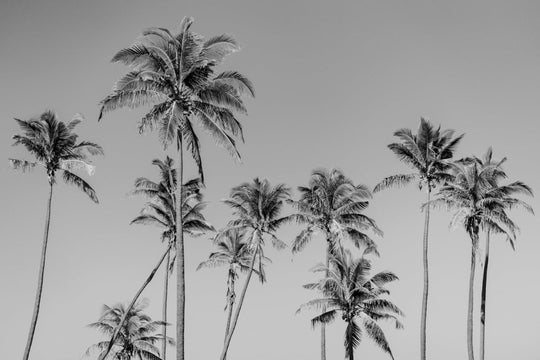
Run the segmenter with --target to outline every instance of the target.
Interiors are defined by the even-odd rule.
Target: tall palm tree
[[[227,279],[227,287],[226,298],[227,300],[225,308],[227,312],[227,319],[225,331],[225,341],[229,332],[236,295],[235,288],[235,283],[239,276],[239,271],[246,272],[250,271],[250,261],[253,251],[245,240],[245,231],[237,229],[230,229],[219,233],[216,237],[214,242],[218,250],[211,253],[208,259],[200,263],[197,269],[206,268],[211,268],[219,266],[228,266]],[[261,282],[264,282],[265,278],[264,272],[260,272],[254,269],[252,270],[258,274]]]
[[[100,318],[97,322],[89,324],[89,327],[97,329],[108,336],[112,335],[117,329],[120,329],[118,338],[115,341],[113,349],[109,356],[110,359],[119,360],[128,360],[132,359],[143,360],[161,360],[160,354],[156,344],[158,341],[174,343],[172,339],[155,333],[160,326],[164,325],[163,321],[154,321],[142,311],[148,306],[145,302],[137,304],[129,310],[121,304],[110,307],[106,305],[103,306],[103,312]],[[107,349],[109,341],[102,341],[89,347],[84,355],[88,356],[95,351],[99,351],[102,355]],[[122,325],[121,321],[124,318],[128,319]]]
[[[307,289],[317,289],[323,297],[310,301],[302,306],[298,312],[306,308],[326,309],[323,313],[312,319],[312,325],[327,324],[333,321],[339,313],[347,324],[344,340],[345,352],[345,357],[350,360],[354,360],[354,349],[360,344],[363,332],[367,334],[380,348],[394,358],[387,340],[383,331],[377,323],[381,320],[392,320],[397,328],[403,327],[398,318],[404,315],[399,308],[383,296],[390,293],[383,286],[388,283],[399,279],[393,272],[384,271],[370,277],[371,263],[365,256],[366,252],[358,259],[353,259],[349,250],[340,250],[331,256],[330,267],[321,264],[313,270],[327,274],[325,278],[316,283],[304,285]]]
[[[163,304],[163,334],[166,336],[168,286],[168,278],[170,270],[174,264],[176,256],[171,259],[170,251],[175,249],[176,235],[176,196],[175,192],[177,177],[173,160],[167,156],[164,161],[155,158],[152,163],[158,167],[160,171],[159,183],[143,177],[136,179],[132,194],[141,194],[150,199],[145,205],[139,216],[132,220],[132,224],[156,225],[162,229],[161,240],[167,243],[166,250],[143,284],[135,295],[128,307],[128,311],[132,308],[163,262],[166,258]],[[201,212],[205,205],[202,201],[202,195],[200,191],[201,182],[195,179],[187,182],[182,188],[183,196],[182,214],[183,232],[193,236],[199,236],[208,231],[215,230],[205,219]],[[112,348],[119,332],[114,332],[110,340],[108,350],[104,352],[100,358],[104,359]],[[162,351],[164,358],[166,355],[166,344],[162,344]],[[121,323],[126,320],[125,317]]]
[[[520,207],[533,214],[532,206],[514,196],[520,194],[533,196],[532,189],[527,185],[520,181],[515,181],[501,186],[500,181],[506,178],[506,173],[502,170],[501,165],[506,161],[506,157],[499,161],[493,161],[493,152],[490,147],[482,158],[475,157],[474,160],[481,168],[494,167],[496,169],[491,177],[491,182],[490,187],[487,191],[485,196],[489,198],[497,198],[485,204],[491,212],[499,214],[499,217],[506,220],[502,227],[495,223],[484,223],[485,239],[485,248],[481,295],[480,324],[480,360],[484,360],[485,356],[485,329],[488,269],[489,260],[490,238],[492,233],[501,233],[505,235],[512,248],[514,250],[515,235],[520,229],[507,216],[505,211]]]
[[[236,40],[228,35],[219,35],[206,39],[191,31],[192,18],[184,18],[180,25],[180,30],[176,35],[164,28],[150,28],[144,31],[141,37],[131,47],[120,50],[111,61],[124,63],[132,69],[117,82],[112,93],[101,102],[100,120],[106,112],[123,107],[132,108],[155,104],[149,112],[143,116],[139,126],[140,132],[150,129],[157,128],[161,142],[165,145],[175,141],[178,151],[178,183],[183,185],[183,156],[184,146],[190,151],[199,169],[201,181],[204,181],[199,139],[194,129],[195,123],[211,134],[215,142],[227,149],[234,158],[240,158],[235,139],[239,138],[243,140],[242,127],[235,114],[247,112],[242,95],[254,95],[253,85],[246,77],[235,71],[226,71],[216,74],[215,69],[228,55],[239,50]],[[178,238],[176,242],[177,298],[177,360],[184,360],[185,296],[184,259],[184,248],[182,222],[178,222],[176,231]],[[176,195],[179,204],[183,204],[181,186],[177,186]],[[181,210],[179,205],[176,210],[179,218]]]
[[[326,243],[326,267],[329,268],[329,260],[332,250],[340,245],[342,240],[346,239],[351,241],[357,247],[364,246],[376,252],[376,244],[365,231],[368,230],[380,236],[381,232],[374,221],[362,213],[367,207],[372,196],[370,190],[364,185],[356,185],[340,171],[335,169],[329,171],[321,169],[312,172],[309,183],[307,187],[302,186],[298,188],[300,192],[300,199],[292,203],[298,213],[291,216],[299,223],[306,226],[296,238],[292,247],[293,253],[301,251],[306,245],[317,233],[321,233]],[[321,323],[321,359],[326,360],[326,347],[325,324]]]
[[[40,307],[43,284],[52,205],[53,187],[56,182],[56,175],[60,172],[65,183],[76,186],[88,195],[93,202],[98,203],[98,199],[94,190],[87,182],[73,172],[79,170],[85,170],[89,175],[93,174],[94,168],[88,161],[88,155],[102,155],[104,150],[98,145],[88,141],[79,141],[78,136],[74,131],[75,127],[82,121],[82,115],[75,115],[71,121],[67,124],[59,120],[53,111],[46,111],[38,117],[27,120],[15,119],[23,133],[13,136],[14,145],[23,145],[27,151],[35,157],[35,161],[10,159],[12,168],[27,171],[38,166],[43,167],[46,172],[49,186],[49,193],[46,210],[45,225],[35,302],[26,345],[23,356],[23,360],[28,360],[37,323]]]
[[[453,156],[455,149],[464,135],[454,137],[454,130],[447,130],[441,131],[440,127],[435,129],[430,122],[422,118],[417,133],[413,134],[410,129],[398,129],[394,134],[399,140],[399,142],[389,144],[388,148],[401,160],[414,170],[414,173],[400,174],[390,176],[384,179],[375,187],[374,193],[390,187],[400,187],[416,181],[420,189],[425,188],[426,192],[426,203],[430,203],[431,193],[436,186],[449,180],[448,169],[448,162]],[[429,287],[428,248],[428,242],[430,211],[429,206],[424,208],[425,215],[423,237],[423,287],[420,336],[420,348],[421,360],[426,360],[426,330]]]
[[[229,222],[228,228],[246,231],[251,255],[249,270],[233,316],[229,331],[226,337],[220,360],[225,360],[227,353],[239,316],[246,293],[257,259],[258,259],[259,274],[263,272],[264,246],[265,238],[270,238],[274,247],[278,249],[286,248],[286,244],[276,237],[275,233],[281,225],[290,220],[288,216],[280,217],[284,203],[290,196],[290,190],[285,184],[271,185],[268,180],[260,180],[256,178],[250,183],[244,183],[233,188],[229,199],[223,201],[233,209],[236,219]]]
[[[471,260],[469,282],[468,313],[467,318],[467,344],[469,360],[474,360],[473,331],[474,287],[475,268],[479,242],[479,234],[482,229],[487,229],[501,232],[513,237],[513,224],[503,209],[492,205],[500,202],[500,193],[493,191],[493,186],[501,171],[497,165],[489,164],[482,165],[478,162],[463,161],[452,164],[453,172],[453,180],[440,188],[435,199],[426,204],[425,207],[442,205],[455,210],[451,223],[451,227],[461,224],[471,239]]]

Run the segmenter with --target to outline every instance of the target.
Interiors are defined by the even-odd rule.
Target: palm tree
[[[464,135],[454,137],[454,130],[441,131],[440,127],[436,129],[426,120],[422,118],[417,133],[413,134],[410,129],[399,129],[393,135],[399,138],[400,142],[388,144],[388,148],[401,160],[414,170],[413,173],[393,175],[384,179],[375,187],[374,193],[390,187],[400,187],[416,181],[420,189],[426,188],[426,203],[430,202],[432,190],[438,185],[449,180],[448,169],[448,162],[453,156],[456,147]],[[429,206],[424,208],[425,214],[423,238],[423,288],[420,337],[420,348],[421,360],[426,360],[426,335],[427,309],[429,289],[428,248],[428,240],[430,211]]]
[[[530,205],[513,196],[519,194],[533,196],[532,189],[527,185],[520,181],[516,181],[505,185],[499,185],[499,181],[505,179],[506,175],[500,166],[506,161],[506,157],[497,162],[493,160],[493,153],[490,147],[482,159],[475,157],[474,160],[481,168],[494,167],[496,168],[491,178],[491,187],[487,191],[485,196],[489,198],[497,198],[486,205],[491,212],[499,214],[500,219],[505,219],[504,228],[500,227],[498,223],[484,223],[484,230],[486,234],[481,296],[480,327],[480,360],[484,360],[485,356],[485,331],[486,309],[487,287],[490,241],[491,233],[501,233],[505,235],[512,248],[514,251],[515,234],[520,230],[513,221],[507,217],[506,210],[510,210],[517,207],[521,207],[533,214],[535,213]]]
[[[35,157],[35,161],[10,159],[11,166],[24,172],[39,166],[43,167],[46,171],[49,187],[49,193],[45,221],[45,225],[35,302],[26,345],[23,356],[23,360],[28,360],[37,323],[40,307],[43,284],[52,205],[53,187],[56,182],[56,175],[60,172],[65,183],[76,186],[88,195],[93,202],[98,203],[98,199],[94,190],[87,182],[72,171],[85,170],[89,175],[93,174],[94,168],[87,160],[88,155],[104,154],[102,148],[97,144],[87,141],[78,141],[78,136],[74,131],[75,127],[82,121],[82,115],[75,115],[71,121],[66,124],[58,119],[55,113],[47,110],[38,117],[27,120],[15,119],[23,133],[13,136],[14,145],[22,145]]]
[[[241,309],[256,261],[258,259],[259,273],[263,274],[264,245],[266,236],[270,238],[274,247],[281,250],[287,245],[276,237],[275,233],[281,225],[290,220],[289,217],[280,217],[284,202],[288,200],[290,195],[290,189],[284,184],[279,184],[275,186],[271,186],[268,180],[260,180],[256,178],[250,183],[244,183],[233,188],[229,199],[223,201],[233,209],[236,219],[229,222],[228,229],[237,229],[245,231],[249,240],[248,244],[251,254],[249,269],[236,309],[233,316],[229,331],[226,337],[220,360],[225,360],[230,343],[235,330]]]
[[[139,303],[129,310],[121,304],[110,307],[106,305],[103,306],[103,313],[98,321],[87,326],[97,329],[108,336],[112,335],[118,329],[120,329],[118,338],[114,341],[114,348],[110,354],[109,358],[116,360],[128,360],[132,359],[145,360],[161,360],[160,354],[156,344],[158,341],[174,343],[172,339],[155,333],[160,326],[165,325],[163,321],[154,321],[142,311],[147,307],[147,303]],[[100,351],[103,355],[108,347],[109,341],[102,341],[89,347],[85,354],[88,357],[93,351]],[[124,318],[128,319],[122,324],[121,319]]]
[[[175,193],[177,177],[173,160],[167,156],[164,161],[155,158],[152,163],[160,169],[160,178],[158,183],[143,177],[136,179],[132,194],[140,194],[150,198],[139,215],[130,224],[140,224],[155,225],[163,229],[161,236],[162,241],[167,243],[167,247],[160,259],[134,297],[128,307],[128,311],[133,307],[145,288],[150,282],[166,257],[163,305],[163,335],[166,336],[168,286],[168,277],[176,257],[170,258],[170,251],[175,248],[176,236],[176,197]],[[192,236],[199,236],[208,231],[215,230],[205,219],[201,212],[205,205],[202,201],[202,195],[200,191],[200,182],[195,179],[187,182],[182,188],[183,193],[182,218],[184,232]],[[108,349],[100,359],[104,359],[112,347],[119,332],[112,334]],[[162,351],[164,358],[166,353],[166,344],[162,344]]]
[[[199,138],[193,127],[196,123],[209,132],[216,142],[227,149],[234,158],[240,158],[236,145],[237,137],[243,140],[242,127],[236,117],[236,113],[246,113],[246,108],[242,98],[243,94],[254,95],[253,85],[246,77],[235,71],[226,71],[216,74],[215,69],[227,55],[240,50],[236,42],[230,35],[220,35],[206,39],[190,30],[193,18],[185,18],[181,21],[179,34],[174,35],[166,28],[151,28],[144,31],[141,38],[129,47],[121,50],[113,57],[112,62],[122,62],[132,69],[117,82],[112,93],[101,102],[100,120],[106,112],[123,107],[132,108],[155,104],[149,112],[143,116],[139,126],[140,132],[150,129],[157,128],[161,142],[165,145],[175,141],[178,151],[178,183],[183,185],[183,156],[184,146],[190,151],[199,169],[201,181],[204,181]],[[176,231],[178,238],[176,242],[177,298],[177,360],[184,360],[185,294],[184,263],[184,248],[182,222],[178,222]],[[176,196],[179,200],[178,204],[183,203],[181,186],[177,186]],[[180,218],[181,209],[179,205],[175,211]]]
[[[291,216],[299,223],[306,226],[296,238],[292,247],[293,253],[301,251],[306,245],[317,233],[321,233],[326,243],[326,267],[329,268],[329,260],[332,250],[340,245],[341,241],[345,238],[351,241],[358,247],[365,246],[377,252],[375,243],[364,231],[369,230],[380,236],[381,232],[374,221],[362,213],[367,207],[372,196],[370,190],[364,185],[356,185],[340,171],[335,169],[329,171],[322,169],[313,171],[307,187],[299,186],[300,200],[292,203],[298,213]],[[326,345],[325,326],[324,322],[321,326],[321,359],[326,360]]]
[[[252,249],[250,249],[248,242],[244,241],[245,235],[245,231],[237,229],[231,229],[219,233],[214,242],[218,250],[211,253],[208,259],[200,263],[197,269],[206,268],[211,268],[219,266],[228,266],[226,302],[225,310],[227,311],[227,319],[225,331],[225,340],[228,335],[236,296],[235,287],[235,283],[239,276],[239,271],[248,272],[250,269],[250,261],[252,254]],[[259,276],[261,283],[265,280],[265,274],[253,269]]]
[[[357,259],[353,259],[349,250],[340,250],[330,256],[330,267],[321,264],[313,270],[327,274],[325,278],[316,283],[304,285],[308,289],[315,289],[322,293],[323,297],[308,302],[300,307],[299,312],[307,308],[325,309],[323,313],[312,319],[312,326],[319,324],[327,324],[333,321],[339,313],[347,324],[344,340],[345,352],[345,357],[350,360],[354,360],[354,349],[360,344],[363,332],[367,334],[380,348],[394,358],[387,340],[383,331],[377,323],[381,320],[392,320],[397,328],[403,327],[398,317],[403,316],[402,311],[395,305],[383,297],[390,292],[384,288],[385,284],[399,279],[393,272],[383,271],[369,278],[371,263],[365,256],[367,252]]]
[[[425,207],[443,205],[455,211],[451,221],[451,228],[461,223],[471,240],[471,262],[470,269],[467,326],[467,343],[469,360],[474,360],[473,331],[474,287],[474,281],[476,262],[479,240],[479,234],[482,228],[501,232],[513,237],[513,224],[506,214],[504,208],[491,205],[500,203],[500,193],[492,189],[497,178],[504,175],[497,164],[482,164],[478,162],[471,162],[466,160],[457,162],[452,165],[453,171],[453,180],[440,188],[435,199],[425,204]]]

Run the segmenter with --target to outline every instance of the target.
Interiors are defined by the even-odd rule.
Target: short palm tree
[[[235,219],[229,222],[228,229],[238,229],[246,232],[251,256],[249,270],[233,316],[229,331],[226,337],[220,360],[225,360],[227,353],[239,316],[246,293],[257,259],[259,264],[259,273],[262,273],[264,254],[264,248],[265,238],[270,238],[274,247],[278,249],[283,249],[287,245],[276,237],[275,233],[281,225],[290,220],[287,216],[280,217],[284,203],[290,198],[290,190],[284,183],[272,187],[268,180],[260,180],[256,178],[250,183],[244,183],[233,188],[229,199],[224,202],[234,210]]]
[[[322,234],[322,237],[326,243],[326,267],[329,268],[329,260],[332,250],[340,247],[342,240],[349,240],[357,247],[365,247],[377,253],[375,243],[366,232],[367,231],[380,235],[381,233],[374,220],[363,214],[368,205],[372,195],[369,189],[364,185],[356,185],[340,171],[335,169],[329,171],[321,169],[312,172],[308,187],[298,187],[300,194],[300,199],[293,202],[293,207],[299,212],[290,216],[305,227],[296,238],[292,247],[293,253],[301,251],[312,238],[318,233]],[[325,323],[321,327],[321,359],[326,360]]]
[[[379,347],[393,358],[390,347],[382,329],[377,323],[381,320],[392,320],[397,328],[403,327],[399,319],[403,314],[401,310],[384,296],[390,292],[383,287],[388,283],[399,279],[393,272],[384,271],[370,277],[371,263],[365,256],[366,252],[358,259],[353,259],[351,253],[347,250],[341,250],[331,256],[330,267],[321,264],[313,270],[327,274],[325,278],[317,283],[304,285],[307,289],[317,289],[323,297],[308,302],[301,307],[298,312],[306,308],[325,309],[323,313],[312,319],[312,325],[327,324],[333,321],[339,313],[347,325],[344,338],[345,356],[350,360],[354,360],[354,350],[360,344],[363,333],[367,334]]]
[[[496,164],[483,164],[479,162],[461,161],[453,164],[453,179],[440,188],[435,199],[424,206],[444,206],[455,211],[451,221],[451,228],[461,224],[471,239],[471,262],[470,269],[467,326],[467,343],[469,360],[474,360],[473,331],[474,285],[476,258],[479,242],[479,234],[482,229],[504,233],[508,236],[514,237],[514,226],[502,207],[493,206],[501,201],[500,193],[493,190],[496,180],[501,174],[500,167]]]
[[[216,67],[230,54],[239,50],[237,42],[230,35],[220,35],[205,39],[191,30],[193,18],[184,18],[180,25],[180,30],[176,35],[164,28],[151,28],[144,31],[142,37],[130,47],[120,50],[111,61],[124,63],[132,69],[117,82],[112,93],[101,102],[100,120],[106,112],[123,107],[132,108],[154,104],[152,108],[142,119],[139,126],[139,131],[156,128],[164,145],[175,141],[178,151],[178,183],[183,185],[183,156],[184,146],[190,151],[198,167],[201,179],[204,180],[199,138],[194,129],[195,123],[211,134],[216,143],[226,148],[235,158],[240,158],[236,145],[236,139],[243,139],[242,128],[235,114],[247,112],[242,98],[244,94],[254,95],[253,87],[249,79],[235,71],[226,71],[216,74]],[[185,294],[184,263],[184,248],[182,222],[178,222],[176,231],[178,238],[176,242],[177,298],[177,360],[184,360]],[[177,186],[176,195],[182,205],[182,186]],[[178,218],[181,211],[180,204],[176,209]]]
[[[119,335],[114,344],[113,349],[109,354],[109,359],[114,360],[162,360],[161,359],[156,343],[160,341],[173,343],[172,339],[155,333],[164,323],[161,321],[154,321],[142,311],[147,307],[147,303],[139,303],[129,310],[121,304],[110,307],[106,305],[103,306],[103,313],[98,321],[87,326],[97,329],[109,337],[118,329]],[[102,355],[107,350],[109,341],[102,341],[88,348],[85,355],[90,356],[92,352],[99,351]],[[121,322],[123,318],[127,319],[122,325]]]
[[[76,186],[88,195],[93,202],[98,203],[98,199],[94,190],[87,182],[73,172],[79,170],[84,170],[90,175],[94,172],[94,167],[88,163],[87,155],[102,155],[104,150],[98,145],[88,141],[79,141],[78,136],[74,131],[75,127],[82,121],[82,116],[77,115],[67,124],[59,120],[53,111],[46,111],[38,117],[27,120],[15,119],[23,133],[12,136],[15,141],[14,145],[22,145],[35,157],[35,161],[9,159],[12,167],[19,170],[26,171],[38,166],[43,167],[46,172],[49,186],[49,193],[45,221],[45,225],[35,302],[27,341],[22,360],[28,360],[37,323],[40,307],[44,275],[52,205],[53,187],[56,182],[56,175],[60,172],[65,183]]]
[[[162,228],[161,240],[167,243],[166,250],[130,303],[128,310],[132,308],[145,288],[150,282],[166,257],[163,304],[163,323],[167,323],[168,275],[175,261],[175,256],[171,260],[170,253],[175,247],[176,237],[176,196],[175,192],[177,177],[172,158],[166,157],[164,161],[155,158],[152,163],[158,167],[160,172],[160,177],[158,183],[143,177],[136,179],[132,194],[140,194],[146,196],[149,200],[145,205],[140,215],[130,222],[136,224],[155,225]],[[199,236],[208,231],[215,230],[205,219],[202,213],[205,205],[202,201],[202,195],[200,191],[201,182],[196,179],[186,182],[182,188],[183,194],[182,198],[183,232],[192,236]],[[111,350],[118,333],[113,333],[109,346],[109,351]],[[162,346],[162,355],[166,357],[166,342]],[[164,324],[163,335],[166,336],[166,328]],[[104,351],[103,359],[108,353]]]
[[[246,272],[250,271],[250,261],[252,254],[252,249],[250,249],[249,243],[245,241],[245,231],[237,229],[221,231],[214,240],[217,250],[209,255],[208,259],[200,263],[197,269],[206,268],[212,268],[220,266],[228,266],[227,279],[226,305],[225,309],[227,312],[227,319],[225,331],[225,340],[229,332],[234,305],[236,297],[235,284],[239,276],[239,271]],[[265,280],[264,274],[254,269],[252,270],[259,275],[261,282]]]
[[[441,131],[440,127],[435,129],[430,122],[422,118],[417,133],[413,134],[410,129],[398,129],[393,135],[399,138],[399,142],[389,144],[388,148],[401,160],[415,171],[412,173],[393,175],[384,179],[375,187],[374,193],[387,188],[404,186],[412,182],[417,182],[420,189],[425,188],[426,192],[426,202],[429,203],[433,189],[438,185],[448,181],[450,177],[447,172],[449,167],[448,162],[453,156],[455,149],[464,135],[454,137],[453,129]],[[423,288],[420,337],[420,348],[421,360],[426,360],[426,330],[429,287],[428,248],[428,241],[430,210],[429,206],[424,208],[425,216],[423,238]]]
[[[499,161],[494,161],[492,149],[490,147],[482,158],[474,158],[474,160],[482,169],[493,165],[497,169],[493,174],[490,187],[487,191],[485,196],[489,198],[497,198],[486,205],[492,212],[501,214],[499,217],[506,220],[502,228],[496,223],[490,223],[484,224],[484,230],[486,234],[481,296],[480,325],[480,360],[484,360],[485,356],[485,332],[487,287],[490,241],[491,233],[501,233],[505,235],[513,250],[514,249],[515,235],[520,229],[507,216],[505,211],[520,207],[533,214],[532,206],[514,196],[520,194],[533,196],[532,189],[527,185],[520,181],[515,181],[505,185],[498,184],[507,176],[500,166],[506,161],[506,157]]]

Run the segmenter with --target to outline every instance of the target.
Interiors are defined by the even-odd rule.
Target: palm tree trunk
[[[50,188],[47,205],[44,234],[43,240],[38,278],[38,283],[32,317],[26,345],[23,356],[23,360],[28,360],[30,352],[36,327],[39,313],[44,277],[45,264],[50,223],[51,213],[51,209],[53,190],[53,185],[52,181],[49,181]]]
[[[321,324],[321,360],[326,360],[326,324],[322,323]],[[326,268],[328,269],[329,265],[330,249],[330,241],[327,241],[326,258]],[[328,270],[327,269],[325,273],[327,279],[329,274]],[[326,311],[326,307],[323,307],[322,312],[323,313],[327,312]]]
[[[475,267],[476,261],[476,246],[473,239],[473,244],[471,252],[471,264],[469,284],[468,312],[467,323],[467,335],[468,357],[469,360],[474,360],[473,334],[473,322],[474,288]]]
[[[175,192],[175,197],[177,202],[176,211],[176,267],[177,277],[176,281],[177,299],[176,330],[176,360],[184,360],[184,341],[185,319],[185,286],[184,251],[183,222],[182,210],[183,202],[182,190],[183,182],[183,147],[181,135],[178,135],[178,144],[179,158],[177,174],[177,182]]]
[[[170,250],[167,255],[165,271],[164,282],[163,308],[162,309],[162,321],[164,322],[162,331],[163,335],[162,350],[161,352],[162,360],[166,360],[167,338],[167,315],[168,293],[168,280],[169,276],[170,256]]]
[[[105,352],[100,355],[99,360],[104,360],[107,356],[115,343],[115,342],[122,327],[126,320],[129,313],[135,304],[141,294],[146,287],[151,281],[167,255],[169,254],[171,248],[171,244],[161,257],[157,264],[153,269],[141,287],[137,292],[129,305],[126,309],[110,340],[107,348]]]
[[[230,271],[229,270],[228,281],[229,286],[228,311],[226,326],[225,333],[224,345],[226,344],[227,338],[230,328],[231,321],[233,310],[235,294],[234,289],[235,285],[234,274]]]
[[[486,237],[486,242],[485,257],[483,273],[482,285],[481,300],[480,335],[480,360],[484,360],[485,352],[485,328],[486,306],[487,289],[488,267],[489,258],[490,238],[490,232],[491,231],[487,230]]]
[[[429,286],[428,258],[428,238],[429,230],[430,210],[430,206],[428,205],[425,210],[425,220],[423,238],[423,294],[422,298],[421,321],[420,345],[421,347],[421,360],[426,360],[426,335],[427,313],[427,309]],[[431,188],[428,183],[427,198],[425,202],[429,204],[431,192]]]
[[[230,342],[236,326],[242,306],[247,290],[254,267],[256,259],[258,252],[258,245],[257,243],[251,259],[250,269],[247,275],[237,306],[236,310],[234,314],[231,326],[225,340],[224,347],[221,355],[219,360],[225,360]]]

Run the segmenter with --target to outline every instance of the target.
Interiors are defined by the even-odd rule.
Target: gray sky
[[[207,180],[207,217],[217,228],[226,224],[231,212],[218,201],[226,197],[231,187],[256,176],[296,186],[306,184],[313,167],[338,167],[357,182],[373,186],[384,176],[407,170],[385,147],[393,140],[392,131],[402,127],[416,128],[421,115],[466,135],[456,155],[481,154],[492,144],[496,157],[508,156],[508,174],[540,190],[540,171],[535,156],[539,133],[540,49],[539,1],[362,1],[343,3],[324,1],[233,1],[49,0],[45,1],[2,0],[0,11],[0,66],[1,151],[4,162],[0,169],[2,207],[0,233],[0,306],[4,314],[0,333],[2,358],[13,359],[22,355],[33,305],[44,220],[47,185],[43,173],[17,174],[8,167],[6,157],[26,158],[24,150],[11,147],[11,135],[19,131],[12,117],[28,118],[51,107],[64,121],[80,111],[88,120],[77,129],[82,137],[103,145],[107,156],[96,160],[97,172],[90,180],[102,202],[95,206],[80,192],[61,184],[55,192],[43,301],[32,354],[33,360],[71,360],[80,358],[88,346],[102,337],[84,326],[98,318],[102,303],[128,302],[163,250],[156,227],[128,226],[144,202],[126,196],[137,176],[156,177],[151,159],[165,156],[154,133],[139,137],[135,126],[144,110],[114,112],[97,124],[98,103],[127,68],[108,62],[116,50],[129,45],[146,26],[164,26],[176,31],[183,15],[195,16],[194,30],[206,36],[227,32],[236,36],[243,50],[229,58],[221,69],[237,69],[253,79],[258,98],[248,102],[250,116],[243,119],[247,142],[241,146],[243,164],[237,164],[205,136],[202,144]],[[300,255],[268,250],[273,263],[268,269],[268,284],[251,284],[229,354],[234,360],[315,359],[319,353],[319,331],[311,330],[308,314],[294,315],[299,305],[315,296],[300,286],[314,278],[307,270],[323,259],[323,244],[315,241]],[[537,359],[540,316],[535,309],[540,301],[538,283],[540,243],[534,233],[539,220],[518,212],[512,214],[522,229],[515,254],[502,238],[492,241],[487,328],[487,356],[490,360]],[[418,358],[420,300],[422,287],[421,244],[423,217],[418,208],[424,196],[414,187],[377,194],[367,213],[376,219],[386,234],[379,242],[382,258],[374,260],[375,270],[390,269],[402,279],[391,287],[393,300],[406,312],[405,330],[384,327],[397,359]],[[428,327],[428,352],[433,359],[453,359],[466,357],[466,316],[470,242],[462,230],[448,230],[449,214],[439,210],[432,215],[431,248],[431,285]],[[194,271],[213,248],[207,238],[187,239],[187,359],[209,359],[218,357],[224,337],[225,269]],[[328,329],[328,359],[343,359],[343,325],[338,321]],[[148,311],[155,319],[160,317],[162,273],[144,294],[152,301]],[[359,358],[387,359],[367,338],[356,351]],[[279,234],[289,244],[299,229],[288,225]],[[188,175],[196,175],[192,165],[188,165]],[[530,200],[540,210],[538,200]]]

